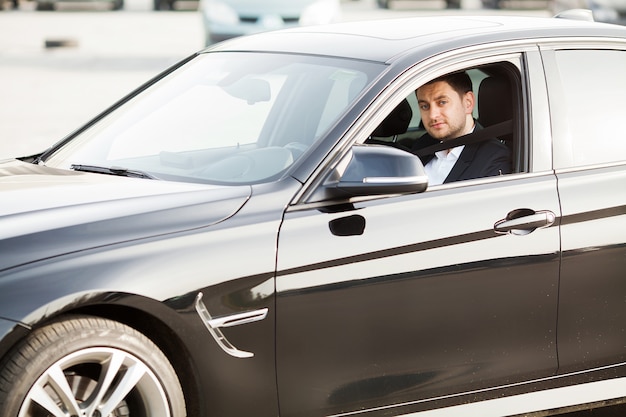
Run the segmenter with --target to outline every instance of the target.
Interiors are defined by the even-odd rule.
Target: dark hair
[[[426,83],[428,85],[437,82],[446,82],[461,96],[470,91],[472,91],[472,82],[470,76],[464,71],[462,72],[457,72],[451,73],[441,76]]]

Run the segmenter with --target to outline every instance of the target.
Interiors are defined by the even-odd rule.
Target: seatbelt
[[[426,156],[445,149],[451,149],[458,146],[471,144],[493,138],[496,138],[511,133],[513,129],[513,120],[511,119],[480,129],[475,129],[474,132],[446,141],[429,146],[426,147],[413,152],[416,156]]]

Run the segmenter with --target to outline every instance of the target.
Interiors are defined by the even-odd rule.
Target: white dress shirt
[[[444,150],[436,152],[434,157],[428,162],[424,168],[428,178],[428,185],[430,186],[443,184],[443,183],[455,164],[464,148],[465,145],[461,145],[450,150]]]

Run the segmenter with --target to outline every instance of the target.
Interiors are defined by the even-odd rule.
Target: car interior
[[[511,150],[513,166],[513,172],[522,172],[526,171],[525,155],[521,131],[523,120],[516,115],[521,115],[521,82],[519,72],[513,65],[506,63],[500,63],[467,70],[473,82],[477,103],[474,110],[474,117],[485,129],[494,133],[488,137],[481,136],[478,141],[496,137],[508,146]],[[411,94],[399,103],[372,133],[365,143],[391,146],[410,151],[426,131],[420,119],[420,115],[415,95]],[[467,135],[459,144],[471,143],[473,135]]]

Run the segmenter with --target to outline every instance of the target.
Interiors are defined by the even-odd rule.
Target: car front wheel
[[[34,331],[11,352],[0,364],[0,415],[22,417],[56,416],[119,417],[157,416],[182,417],[186,415],[183,393],[175,372],[164,354],[145,336],[133,329],[118,322],[93,317],[78,316],[55,322]]]

